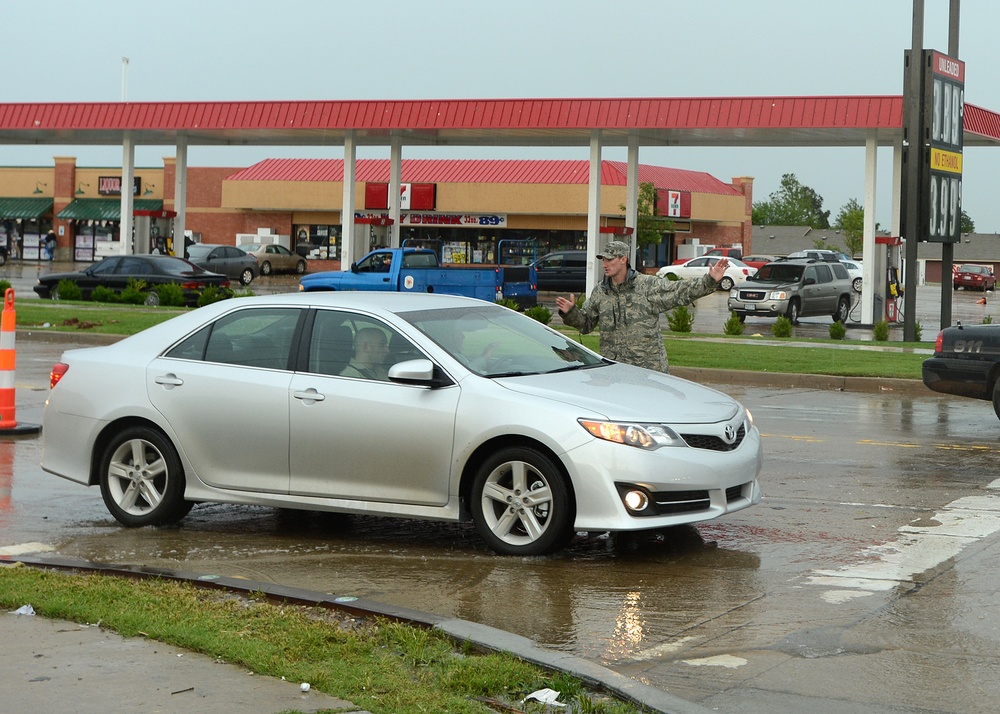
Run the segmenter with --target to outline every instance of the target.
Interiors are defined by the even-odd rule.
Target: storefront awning
[[[36,219],[53,209],[53,199],[44,197],[39,198],[11,197],[0,197],[0,218],[15,219]]]
[[[57,214],[57,218],[64,220],[91,220],[120,221],[121,200],[89,199],[76,199],[65,208]],[[149,199],[134,199],[133,204],[133,210],[157,211],[162,209],[164,201]]]

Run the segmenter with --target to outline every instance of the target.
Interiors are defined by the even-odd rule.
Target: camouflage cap
[[[630,247],[628,243],[621,241],[613,240],[606,243],[602,250],[598,252],[597,257],[603,259],[609,259],[629,256],[630,252]]]

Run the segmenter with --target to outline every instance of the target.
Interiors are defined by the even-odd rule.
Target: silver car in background
[[[606,360],[562,334],[508,308],[473,299],[429,294],[321,292],[240,298],[194,310],[109,346],[67,351],[55,368],[43,419],[43,470],[82,484],[99,486],[109,512],[126,527],[165,524],[181,520],[196,502],[217,502],[453,521],[471,520],[486,543],[500,554],[539,555],[562,548],[577,531],[636,531],[706,521],[760,502],[761,437],[748,411],[728,395],[672,376]]]

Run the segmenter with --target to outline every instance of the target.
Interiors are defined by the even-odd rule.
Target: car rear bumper
[[[931,357],[922,363],[922,378],[925,385],[933,391],[965,397],[988,400],[992,398],[989,379],[994,362],[936,357]]]

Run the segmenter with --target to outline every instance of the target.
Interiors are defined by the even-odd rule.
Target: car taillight
[[[943,331],[938,333],[935,343],[935,353],[942,353],[943,343]]]
[[[64,363],[56,363],[50,372],[50,389],[54,388],[56,385],[66,373],[69,369],[69,365]]]

